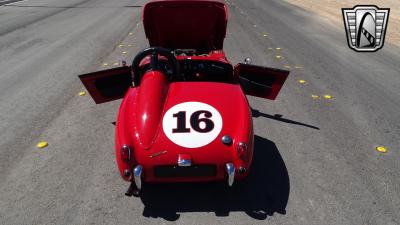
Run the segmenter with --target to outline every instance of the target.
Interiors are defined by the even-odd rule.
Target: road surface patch
[[[23,1],[27,1],[25,0],[0,0],[0,6],[9,4],[14,3],[15,3]]]

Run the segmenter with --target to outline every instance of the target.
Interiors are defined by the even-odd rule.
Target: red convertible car
[[[115,132],[115,145],[116,159],[120,173],[123,179],[131,183],[126,195],[138,195],[143,183],[172,182],[195,182],[224,181],[230,186],[237,180],[241,180],[247,176],[252,162],[254,137],[251,111],[246,95],[250,95],[272,100],[276,98],[289,73],[287,71],[241,63],[233,67],[227,59],[223,50],[223,44],[227,28],[227,7],[222,1],[210,0],[155,0],[144,5],[142,17],[145,31],[150,47],[138,53],[131,65],[78,76],[97,104],[123,98],[118,114]]]

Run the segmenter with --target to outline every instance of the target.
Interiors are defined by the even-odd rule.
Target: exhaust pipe
[[[128,189],[125,194],[126,196],[130,197],[132,196],[139,197],[140,190],[137,188],[135,183],[133,182],[132,181]]]
[[[228,177],[228,185],[231,187],[233,185],[235,176],[235,168],[233,164],[234,163],[227,163],[226,166],[226,170]]]

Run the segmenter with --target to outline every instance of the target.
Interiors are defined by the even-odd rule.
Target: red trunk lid
[[[146,4],[143,11],[143,21],[145,32],[151,46],[157,46],[172,49],[193,49],[205,51],[222,49],[227,27],[227,9],[225,5],[222,1],[210,0],[155,0]]]
[[[239,85],[218,83],[198,82],[182,82],[171,84],[163,106],[159,107],[164,109],[159,120],[151,120],[158,129],[150,134],[152,141],[150,145],[145,146],[141,144],[146,150],[141,152],[140,156],[137,156],[139,161],[144,164],[142,157],[149,159],[149,156],[165,150],[169,153],[159,157],[151,158],[152,164],[162,164],[173,165],[177,163],[179,154],[189,154],[195,164],[216,164],[232,160],[232,146],[236,146],[236,141],[247,141],[250,130],[251,122],[251,117],[248,104],[246,98]],[[233,139],[233,144],[228,146],[222,145],[221,138],[225,135],[230,135]],[[135,132],[131,133],[131,137],[141,137],[145,130],[149,128],[150,124],[141,130],[137,130],[138,136],[134,135]],[[151,116],[151,112],[143,113],[140,106],[131,106],[137,109],[137,114]],[[207,120],[212,123],[211,127],[207,131]],[[153,112],[159,114],[159,110]],[[130,123],[135,127],[136,123]],[[144,143],[140,139],[139,143]]]
[[[238,159],[236,148],[239,142],[247,143],[251,152],[253,134],[251,113],[246,98],[238,84],[231,84],[208,82],[178,82],[169,84],[168,93],[162,98],[145,92],[160,91],[155,89],[147,88],[142,84],[146,84],[146,80],[142,80],[141,87],[130,89],[122,102],[118,117],[116,133],[117,158],[120,147],[125,144],[133,148],[135,162],[139,163],[146,172],[145,181],[161,181],[155,175],[154,168],[158,166],[178,166],[180,159],[189,159],[192,165],[209,165],[216,166],[216,176],[210,177],[189,177],[176,179],[175,181],[210,180],[224,179],[225,173],[225,163],[233,162],[236,168],[242,166],[249,168],[251,157],[245,162]],[[155,98],[160,99],[153,107],[149,108],[141,101],[142,97],[153,103]],[[224,144],[221,140],[224,135],[229,135],[232,139],[231,144]],[[124,171],[127,167],[123,163],[119,163],[120,171]],[[146,122],[147,126],[141,126],[140,121]],[[152,79],[148,76],[143,79]],[[164,181],[173,181],[170,178]]]

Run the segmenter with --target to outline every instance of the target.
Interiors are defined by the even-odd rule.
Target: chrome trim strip
[[[153,158],[154,158],[159,156],[163,154],[166,154],[168,152],[165,150],[163,151],[162,151],[154,153],[148,157]]]

